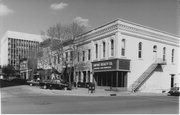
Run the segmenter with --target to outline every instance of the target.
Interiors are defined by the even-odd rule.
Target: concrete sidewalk
[[[93,93],[88,92],[88,89],[86,88],[80,88],[69,90],[62,90],[52,89],[54,90],[46,89],[41,89],[40,87],[36,86],[30,86],[25,85],[21,86],[17,86],[4,88],[1,89],[1,97],[15,97],[28,95],[31,96],[39,96],[43,95],[58,96],[62,95],[67,96],[167,96],[167,94],[165,93],[143,93],[139,92],[135,93],[124,91],[120,92],[114,91],[106,91],[103,89],[96,88],[95,92]]]
[[[53,90],[46,89],[42,89],[40,90],[47,94],[54,95],[60,95],[75,96],[167,96],[167,93],[144,93],[140,92],[134,93],[126,91],[120,91],[122,92],[118,91],[119,92],[115,91],[106,91],[103,89],[96,89],[95,92],[91,93],[90,91],[89,93],[87,88],[76,88],[78,89],[66,90],[57,90],[53,89]]]

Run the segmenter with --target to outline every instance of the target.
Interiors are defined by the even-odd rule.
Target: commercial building
[[[25,58],[29,58],[35,55],[38,50],[39,46],[39,42],[43,41],[42,40],[40,35],[36,35],[32,34],[18,32],[12,31],[7,31],[1,40],[1,65],[9,65],[7,64],[14,66],[15,70],[19,70],[20,68],[20,59]]]
[[[118,19],[83,34],[76,38],[75,43],[79,50],[77,61],[75,65],[82,65],[80,66],[75,66],[75,79],[79,82],[83,82],[85,83],[90,82],[94,82],[98,87],[102,87],[107,88],[109,87],[113,89],[114,87],[119,90],[141,91],[144,92],[161,92],[170,88],[177,84],[178,84],[180,75],[179,58],[180,38],[174,35],[155,29],[138,24],[122,19]]]

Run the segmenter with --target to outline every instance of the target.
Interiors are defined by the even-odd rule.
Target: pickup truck
[[[68,86],[67,84],[60,80],[43,80],[45,81],[41,81],[40,80],[39,85],[42,89],[63,89]]]

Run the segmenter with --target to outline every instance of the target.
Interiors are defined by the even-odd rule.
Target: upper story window
[[[95,56],[97,60],[98,57],[98,44],[95,44]]]
[[[110,42],[111,46],[111,56],[114,56],[114,41],[115,40],[111,39],[111,44]]]
[[[155,44],[153,47],[153,52],[157,52],[157,46]]]
[[[73,59],[73,51],[70,51],[70,61],[74,60]]]
[[[122,39],[121,43],[122,42],[121,46],[122,45],[121,51],[121,55],[124,56],[125,56],[125,41],[126,43],[125,39]]]
[[[164,47],[163,50],[163,61],[167,60],[166,59],[166,47]]]
[[[88,49],[88,60],[92,59],[91,58],[91,51],[92,50]]]
[[[157,46],[155,44],[153,47],[153,59],[156,59],[157,57]]]
[[[175,53],[174,49],[172,49],[171,60],[172,63],[174,63],[174,51]]]
[[[77,57],[79,63],[80,60],[80,52],[78,52]]]
[[[66,52],[65,55],[66,61],[68,61],[68,52]]]
[[[60,55],[58,53],[58,64],[60,64]]]
[[[85,61],[85,51],[83,51],[83,54],[82,61]]]
[[[54,64],[56,64],[56,56],[54,56]]]
[[[138,47],[138,58],[142,58],[142,42],[139,42]]]
[[[105,57],[106,47],[106,43],[104,41],[103,43],[103,57]]]

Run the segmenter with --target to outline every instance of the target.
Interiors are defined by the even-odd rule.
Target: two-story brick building
[[[75,78],[80,82],[94,82],[97,86],[106,87],[116,87],[119,89],[135,91],[156,92],[160,92],[168,89],[178,83],[179,75],[179,49],[180,45],[179,43],[180,39],[176,36],[165,32],[138,24],[120,19],[118,19],[83,34],[76,38],[75,43],[79,50],[79,56],[77,59],[76,64],[82,65],[75,68]]]

